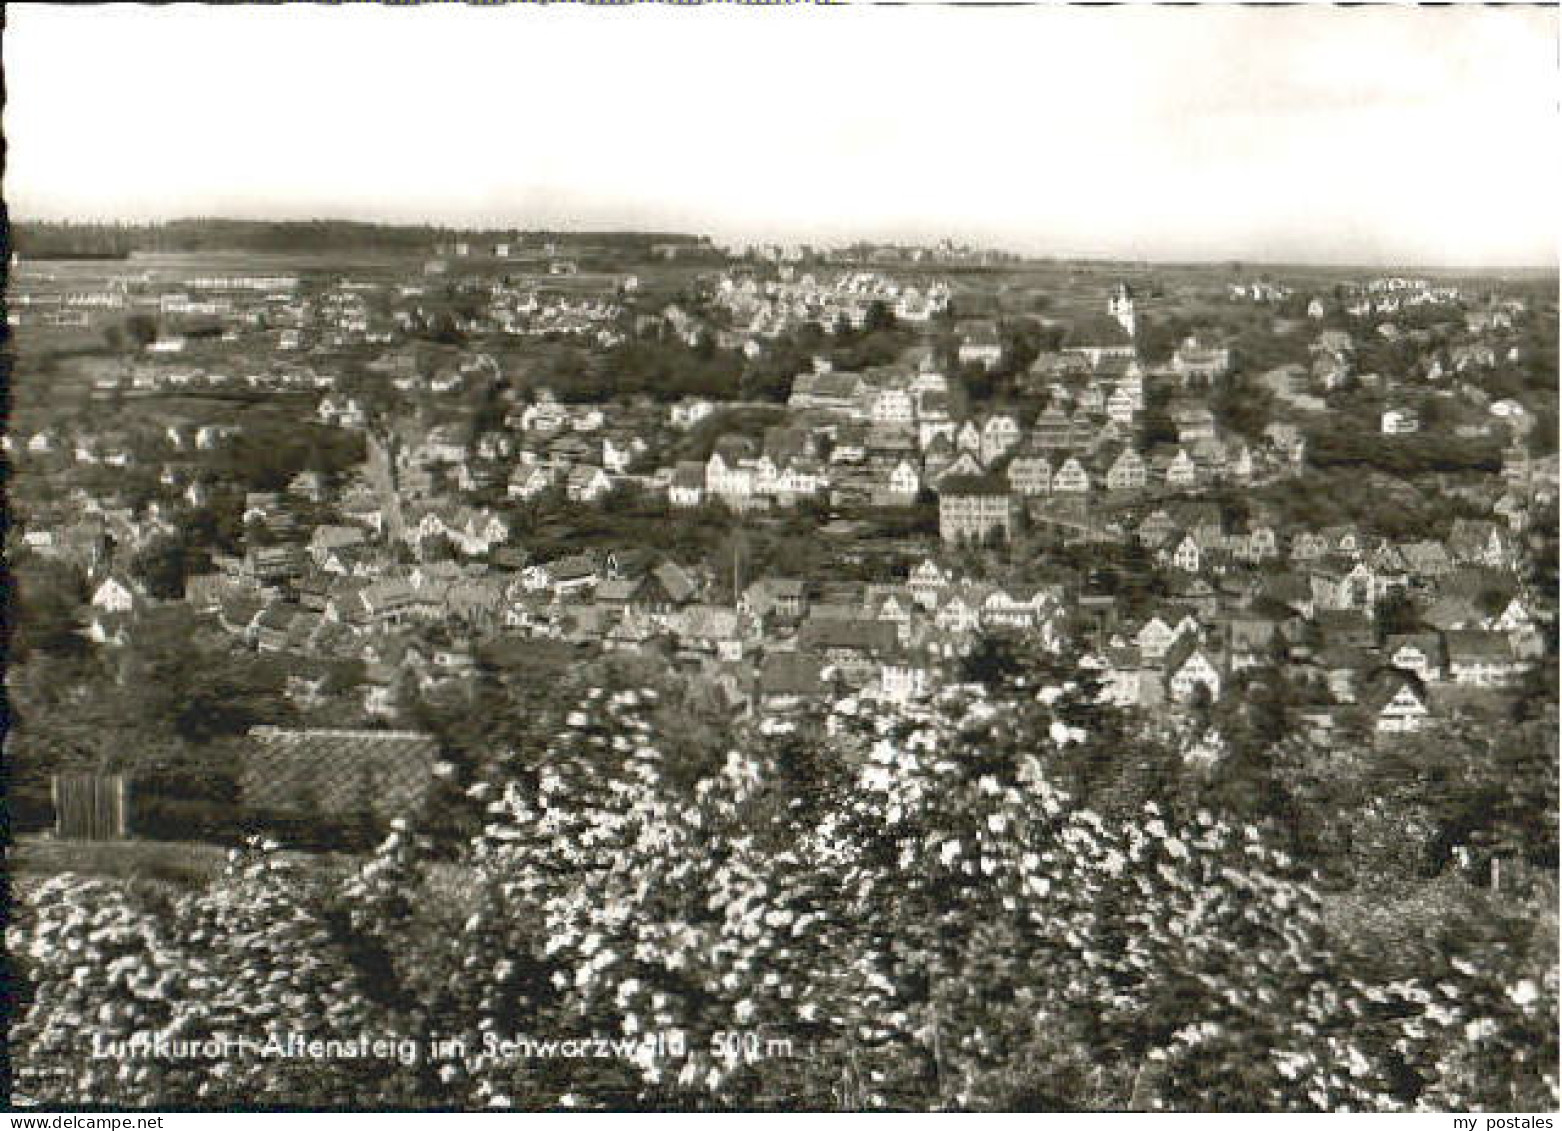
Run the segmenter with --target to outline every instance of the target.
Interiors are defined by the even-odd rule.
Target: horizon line
[[[688,237],[722,248],[779,246],[804,247],[817,251],[841,250],[857,244],[894,248],[934,248],[941,240],[970,251],[999,253],[1034,262],[1105,263],[1174,266],[1215,266],[1234,263],[1244,267],[1278,267],[1381,270],[1396,269],[1467,272],[1510,271],[1562,271],[1562,250],[1548,262],[1511,262],[1469,265],[1437,262],[1276,259],[1229,253],[1205,259],[1086,251],[1023,251],[1000,245],[985,244],[948,235],[919,240],[896,237],[855,236],[848,240],[771,236],[724,239],[707,232],[688,231],[672,227],[604,226],[562,227],[509,224],[478,225],[466,221],[458,224],[437,220],[386,220],[337,215],[298,217],[275,216],[265,217],[214,214],[132,219],[121,218],[20,216],[11,211],[6,217],[7,226],[13,228],[20,224],[93,225],[134,228],[193,223],[271,224],[343,224],[390,229],[431,228],[455,234],[486,234],[510,231],[557,235],[651,235]]]

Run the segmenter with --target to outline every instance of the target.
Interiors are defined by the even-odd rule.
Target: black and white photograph
[[[1555,5],[514,3],[12,4],[4,6],[4,771],[7,1127],[179,1129],[181,1113],[641,1113],[1050,1113],[1066,1121],[1202,1113],[1420,1114],[1442,1131],[1551,1130],[1558,1112],[1558,424],[1559,10]]]

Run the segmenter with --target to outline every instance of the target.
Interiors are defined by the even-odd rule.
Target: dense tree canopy
[[[1135,738],[1148,756],[1133,772],[1102,779],[1098,767],[1125,736],[1083,676],[1002,645],[969,665],[975,679],[918,708],[843,699],[826,715],[745,727],[726,755],[675,771],[676,724],[651,669],[585,674],[573,706],[470,734],[464,765],[443,769],[472,819],[423,832],[403,826],[351,877],[299,871],[267,846],[253,846],[212,886],[161,905],[109,884],[63,877],[30,893],[14,927],[29,1005],[13,1038],[19,1089],[38,1101],[286,1104],[557,1108],[1443,1110],[1548,1108],[1556,1102],[1556,974],[1543,939],[1526,941],[1510,909],[1490,908],[1479,929],[1453,930],[1410,976],[1386,964],[1359,927],[1340,927],[1335,900],[1258,825],[1230,819],[1182,785],[1177,733]],[[206,1035],[221,1030],[264,1036],[290,1029],[343,1039],[363,1032],[414,1041],[420,1056],[394,1066],[343,1058],[276,1064],[240,1052],[216,1075],[158,1062],[120,1074],[83,1056],[82,1036]],[[1514,802],[1483,798],[1495,835],[1535,819],[1529,804],[1554,805],[1554,777]],[[611,1056],[550,1057],[509,1042],[571,1037],[610,1040]],[[722,750],[713,733],[694,746]]]

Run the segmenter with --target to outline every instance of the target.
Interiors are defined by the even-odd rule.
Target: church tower
[[[1135,333],[1135,315],[1133,295],[1126,283],[1119,283],[1109,297],[1108,304],[1108,314],[1118,322],[1129,336],[1133,337]]]

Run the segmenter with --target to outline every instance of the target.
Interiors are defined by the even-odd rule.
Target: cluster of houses
[[[95,367],[96,375],[91,379],[94,396],[106,396],[115,393],[132,396],[189,391],[249,392],[267,393],[314,392],[334,389],[338,381],[333,374],[316,372],[311,366],[275,363],[265,369],[230,373],[204,366],[180,365],[137,359],[129,362],[112,361]]]
[[[305,284],[299,276],[253,274],[211,275],[161,268],[134,273],[111,273],[98,280],[66,282],[28,265],[10,298],[9,325],[81,330],[120,323],[133,314],[154,318],[161,333],[143,348],[147,357],[183,354],[192,348],[193,335],[217,332],[223,343],[240,343],[244,350],[265,349],[285,354],[382,346],[435,325],[445,315],[461,333],[510,337],[574,336],[608,346],[624,338],[620,327],[626,310],[619,297],[635,288],[634,276],[610,278],[599,287],[560,289],[535,278],[507,275],[486,280],[475,291],[472,302],[453,305],[427,285],[342,276]]]
[[[871,271],[847,271],[829,277],[783,269],[779,278],[762,280],[751,274],[723,273],[715,282],[713,303],[730,317],[734,330],[746,336],[762,339],[773,338],[810,321],[829,331],[843,320],[854,328],[862,329],[876,303],[905,325],[924,325],[947,309],[952,292],[948,282],[937,280],[918,285],[898,281]]]
[[[8,296],[8,322],[13,326],[86,327],[105,318],[122,319],[128,314],[166,315],[176,318],[221,319],[257,325],[269,315],[292,308],[300,282],[297,276],[252,275],[232,276],[188,275],[160,270],[111,270],[92,280],[72,273],[64,277],[29,263],[16,275],[14,288]]]
[[[500,334],[512,337],[541,337],[556,335],[584,338],[604,347],[613,345],[625,339],[621,328],[626,308],[614,293],[577,295],[553,292],[530,285],[517,285],[502,279],[488,286],[487,304],[480,315],[459,321],[458,327],[468,334]],[[615,282],[615,289],[633,289],[631,276]]]
[[[1436,285],[1423,278],[1410,278],[1394,276],[1378,278],[1345,288],[1351,298],[1346,308],[1353,316],[1364,317],[1376,314],[1391,314],[1410,307],[1430,305],[1458,304],[1462,297],[1459,287],[1448,285]]]
[[[1264,524],[1226,535],[1213,508],[1191,504],[1173,513],[1157,508],[1134,533],[1173,575],[1165,597],[1153,611],[1129,617],[1112,597],[1092,597],[1075,584],[980,581],[931,555],[896,579],[858,583],[764,575],[717,602],[709,562],[682,562],[630,548],[533,562],[494,543],[485,561],[402,563],[371,527],[347,523],[294,531],[293,540],[251,550],[189,580],[184,601],[247,646],[297,659],[301,677],[289,685],[306,702],[318,701],[324,677],[307,674],[331,662],[360,661],[365,675],[352,692],[366,717],[396,718],[408,677],[424,690],[474,677],[480,642],[496,638],[545,639],[604,649],[658,649],[711,680],[736,706],[779,712],[846,689],[903,701],[932,691],[950,658],[964,653],[984,630],[1021,633],[1054,650],[1079,641],[1110,702],[1140,708],[1220,700],[1234,675],[1273,664],[1318,685],[1316,713],[1364,707],[1371,729],[1388,734],[1416,730],[1437,711],[1440,693],[1507,687],[1545,650],[1536,601],[1514,572],[1521,562],[1511,532],[1489,521],[1461,521],[1445,542],[1389,544],[1344,527],[1286,537]],[[98,548],[87,633],[101,645],[120,643],[137,615],[155,605],[123,571],[108,568]],[[1403,593],[1419,612],[1415,631],[1391,632],[1374,620],[1383,597]],[[431,509],[416,525],[448,537],[474,532],[475,513],[458,522]]]
[[[1517,578],[1511,540],[1492,523],[1464,522],[1449,541],[1457,548],[1450,554],[1442,542],[1367,545],[1356,532],[1346,527],[1297,538],[1286,568],[1194,574],[1171,586],[1163,607],[1137,620],[1120,621],[1110,612],[1096,624],[1090,664],[1100,671],[1111,700],[1131,707],[1190,701],[1201,684],[1210,701],[1218,701],[1232,676],[1250,668],[1276,666],[1321,688],[1320,703],[1365,705],[1372,728],[1382,734],[1418,730],[1436,710],[1439,692],[1508,687],[1546,650],[1536,595]],[[1379,601],[1401,593],[1416,611],[1413,632],[1378,623]],[[1166,539],[1176,558],[1200,541],[1192,532]]]
[[[1143,363],[1135,295],[1120,286],[1015,379],[1044,409],[972,403],[923,344],[888,365],[842,373],[821,358],[794,379],[784,409],[764,426],[715,434],[693,459],[676,458],[726,402],[568,404],[535,387],[475,425],[466,393],[504,387],[498,360],[480,348],[430,355],[392,341],[442,313],[427,284],[339,281],[303,297],[296,281],[258,278],[182,282],[157,294],[160,315],[241,322],[283,353],[315,343],[387,344],[366,366],[412,409],[377,420],[360,476],[334,489],[307,472],[280,491],[246,496],[242,518],[255,538],[188,580],[183,601],[243,646],[290,659],[289,694],[311,706],[347,695],[359,718],[397,719],[408,682],[427,690],[472,679],[489,642],[547,640],[596,649],[650,649],[701,675],[735,706],[778,712],[845,689],[901,700],[923,696],[984,630],[1022,632],[1052,649],[1081,645],[1111,701],[1139,708],[1219,702],[1245,670],[1276,665],[1318,691],[1314,708],[1362,710],[1378,733],[1415,731],[1452,697],[1510,685],[1542,651],[1547,598],[1526,588],[1524,535],[1536,498],[1555,497],[1556,463],[1514,445],[1485,518],[1457,520],[1448,538],[1388,541],[1351,527],[1295,528],[1257,504],[1236,524],[1198,496],[1212,487],[1257,488],[1306,472],[1307,444],[1285,411],[1258,435],[1226,431],[1210,408],[1208,386],[1233,369],[1231,349],[1204,334],[1183,339],[1163,366]],[[620,487],[665,500],[670,513],[717,504],[738,515],[816,500],[836,510],[937,506],[937,535],[919,545],[917,564],[872,581],[764,575],[728,593],[710,562],[649,554],[634,546],[538,562],[519,543],[512,508],[558,493],[573,504],[602,506]],[[54,427],[6,441],[19,455],[83,465],[158,462],[170,498],[141,509],[77,494],[32,515],[22,538],[33,551],[77,564],[92,578],[87,636],[106,648],[124,641],[137,616],[157,607],[123,568],[140,546],[175,529],[171,508],[205,501],[199,462],[234,426],[173,426],[151,446],[106,427],[85,435]],[[733,271],[718,276],[709,302],[747,353],[802,322],[865,324],[878,306],[912,327],[948,311],[949,283],[904,283],[867,270],[816,276],[785,268],[774,278]],[[625,330],[629,279],[607,297],[499,279],[482,284],[458,327],[474,333],[576,335],[605,346]],[[1155,578],[1158,608],[1014,561],[998,581],[966,549],[1009,540],[1036,523],[1055,523],[1070,539],[1137,545]],[[225,386],[312,394],[319,423],[368,432],[371,408],[311,365],[287,360],[232,378],[199,366],[113,360],[99,379],[133,391]],[[1318,328],[1308,366],[1265,378],[1286,407],[1351,374],[1356,348],[1347,331]],[[1469,313],[1472,341],[1438,359],[1456,379],[1477,383],[1522,309],[1498,300]],[[1379,313],[1449,298],[1442,288],[1389,279],[1346,297]],[[959,365],[998,366],[1007,347],[992,320],[957,321]],[[714,329],[695,304],[669,303],[646,317],[692,344]],[[1169,388],[1168,432],[1143,442],[1148,388]],[[1384,409],[1380,431],[1403,435],[1422,427],[1413,404]],[[1400,593],[1414,610],[1413,623],[1378,623],[1384,600]],[[1289,298],[1284,289],[1255,282],[1230,297],[1260,304]],[[343,689],[327,675],[346,662],[363,666],[360,680]]]

